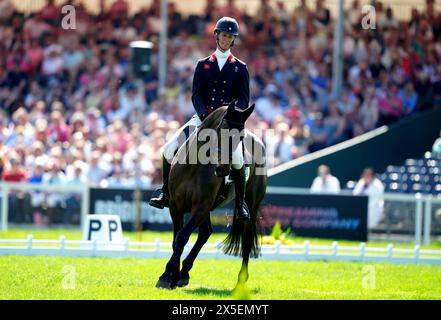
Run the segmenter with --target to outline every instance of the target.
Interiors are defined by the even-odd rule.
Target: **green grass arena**
[[[255,300],[272,299],[292,300],[297,299],[441,299],[441,267],[428,265],[348,262],[328,262],[324,261],[306,262],[262,261],[252,259],[249,266],[250,277],[247,284],[247,288],[239,292],[233,292],[241,262],[241,259],[227,260],[217,260],[197,259],[191,272],[190,286],[183,288],[178,288],[172,291],[155,288],[155,284],[166,263],[166,259],[103,258],[49,257],[43,256],[0,256],[0,299],[190,299],[251,299]],[[0,238],[25,238],[27,234],[33,234],[35,239],[57,239],[61,235],[65,235],[67,239],[81,239],[81,232],[74,230],[53,229],[55,230],[13,230],[0,232]],[[146,232],[140,233],[127,232],[123,235],[134,241],[151,241],[159,237],[163,241],[171,241],[172,237],[170,232]],[[312,244],[329,244],[330,240],[309,239]],[[368,242],[367,246],[386,246],[386,242]],[[209,242],[224,238],[225,234],[214,234]],[[397,244],[396,247],[411,248],[413,244]],[[441,243],[435,242],[429,248],[440,249]],[[293,238],[294,243],[302,243],[305,239]],[[346,241],[340,243],[348,245],[359,245],[357,243]],[[195,242],[195,234],[191,240]]]

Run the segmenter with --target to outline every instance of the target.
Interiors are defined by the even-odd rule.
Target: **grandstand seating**
[[[379,175],[380,180],[382,181],[385,188],[385,192],[402,193],[412,193],[437,194],[441,194],[441,156],[434,155],[430,152],[426,152],[422,158],[414,159],[406,159],[402,165],[389,165],[384,172]],[[355,185],[355,181],[349,181],[345,184],[347,189],[352,190]]]

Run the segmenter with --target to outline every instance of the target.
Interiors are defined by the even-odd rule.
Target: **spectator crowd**
[[[213,33],[215,22],[222,16],[233,16],[239,21],[241,34],[231,52],[247,63],[250,74],[251,101],[256,103],[256,111],[247,122],[247,127],[261,136],[268,147],[274,149],[274,158],[267,163],[271,167],[335,144],[427,109],[441,106],[441,13],[437,11],[435,0],[427,0],[423,10],[412,9],[411,18],[406,21],[396,20],[393,9],[375,0],[376,29],[363,28],[361,22],[364,16],[359,1],[354,0],[345,15],[345,32],[343,41],[344,77],[341,99],[337,100],[331,94],[333,45],[335,22],[324,0],[302,1],[292,12],[286,9],[283,1],[262,0],[258,11],[252,16],[245,12],[232,0],[221,6],[213,0],[208,0],[204,14],[183,16],[169,1],[168,22],[167,76],[165,89],[159,92],[157,75],[160,22],[160,1],[156,0],[133,15],[129,15],[129,4],[123,0],[115,0],[109,9],[95,15],[87,11],[81,1],[76,2],[75,29],[62,28],[62,9],[51,0],[39,11],[26,15],[17,11],[11,0],[0,0],[0,167],[2,180],[57,183],[85,183],[105,187],[134,187],[139,180],[145,188],[160,181],[161,148],[168,137],[194,114],[191,98],[192,75],[197,60],[212,53],[215,48]],[[129,41],[148,40],[155,44],[151,58],[152,73],[139,82],[131,76]],[[262,134],[271,128],[275,134],[269,136]]]

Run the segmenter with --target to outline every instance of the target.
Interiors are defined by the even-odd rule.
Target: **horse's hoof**
[[[184,279],[180,279],[177,283],[177,286],[180,287],[184,287],[188,285],[189,283],[189,278],[182,278]]]
[[[166,280],[159,279],[157,283],[156,284],[156,288],[167,289],[171,290],[175,288],[170,281],[166,281]]]

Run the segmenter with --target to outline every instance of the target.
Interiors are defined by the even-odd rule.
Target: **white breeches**
[[[190,127],[190,132],[200,126],[202,122],[196,113],[191,119],[180,128],[176,132],[164,146],[163,156],[167,159],[170,163],[178,149],[185,141],[185,137],[183,133],[184,129],[188,126]],[[242,142],[241,141],[233,152],[232,157],[232,167],[235,169],[239,169],[243,167],[244,161],[242,149]]]

